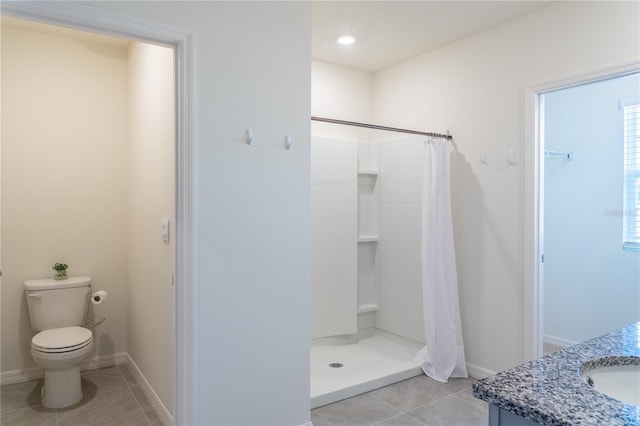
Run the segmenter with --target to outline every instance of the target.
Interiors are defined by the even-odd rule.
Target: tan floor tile
[[[42,407],[32,408],[34,407],[29,407],[7,412],[3,411],[0,415],[0,423],[3,426],[56,426],[57,424],[56,414],[55,410],[49,409]]]
[[[453,395],[450,395],[417,408],[407,413],[410,416],[430,426],[477,426],[488,425],[488,409],[482,409],[473,404]]]
[[[137,403],[130,392],[113,391],[109,392],[98,393],[67,409],[58,410],[58,422],[59,426],[77,426],[81,425],[92,426],[122,425],[133,426],[149,426]]]
[[[430,378],[425,375],[421,375],[371,392],[372,395],[399,410],[405,412],[435,400],[459,391],[472,385],[473,380],[465,379],[450,379],[448,383],[442,383]]]
[[[371,425],[377,422],[394,417],[402,413],[391,406],[377,399],[369,393],[351,398],[322,407],[317,408],[315,411],[333,425],[346,425],[350,426],[363,425]]]
[[[29,407],[36,407],[41,405],[41,399],[40,390],[44,382],[43,380],[39,380],[33,381],[2,386],[0,392],[0,406],[2,411],[9,411]]]
[[[97,393],[117,391],[124,392],[128,390],[126,383],[117,367],[111,367],[81,372],[83,392],[86,395]]]

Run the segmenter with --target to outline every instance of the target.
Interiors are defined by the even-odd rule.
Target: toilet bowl
[[[92,332],[84,327],[91,289],[89,276],[77,276],[63,280],[45,279],[24,281],[27,302],[32,329],[36,333],[31,342],[31,354],[35,363],[45,370],[45,378],[42,390],[42,406],[49,408],[61,408],[73,405],[83,398],[80,373],[80,365],[92,351],[94,345]]]
[[[93,349],[93,337],[91,331],[85,328],[76,326],[45,330],[35,335],[32,340],[31,353],[35,363],[45,370],[45,381],[41,391],[42,405],[48,408],[63,408],[79,402],[83,397],[81,386],[80,365]]]

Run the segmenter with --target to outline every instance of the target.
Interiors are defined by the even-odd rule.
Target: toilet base
[[[62,408],[70,406],[82,400],[83,396],[81,385],[80,367],[76,366],[67,370],[45,370],[45,376],[44,385],[41,390],[42,401],[42,405],[47,408]]]

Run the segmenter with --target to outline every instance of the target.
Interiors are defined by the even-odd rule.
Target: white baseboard
[[[6,385],[13,384],[42,379],[44,376],[44,370],[41,368],[36,366],[22,369],[7,371],[0,373],[0,385]],[[81,366],[82,371],[108,367],[119,365],[125,363],[127,354],[125,353],[117,353],[117,354],[97,356],[86,359]]]
[[[579,342],[559,337],[546,334],[544,334],[543,337],[543,341],[544,343],[548,343],[563,348],[567,348],[571,346],[573,346],[581,342]]]
[[[81,368],[82,371],[110,367],[123,364],[126,362],[127,353],[117,353],[117,354],[98,356],[93,357],[86,360],[82,363]]]
[[[468,373],[471,378],[477,379],[481,379],[492,376],[498,373],[494,372],[496,371],[489,370],[479,366],[470,363],[466,363]]]
[[[125,354],[126,358],[125,365],[134,378],[137,383],[154,409],[156,413],[164,425],[167,426],[173,425],[173,418],[151,386],[140,370],[132,359],[128,354]]]
[[[0,373],[0,385],[6,385],[20,383],[40,379],[44,377],[44,370],[39,367],[29,367],[29,368],[7,371]]]

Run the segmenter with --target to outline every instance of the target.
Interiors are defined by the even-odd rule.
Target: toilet
[[[93,334],[89,329],[82,327],[85,322],[91,291],[91,280],[89,276],[77,276],[62,280],[46,279],[30,280],[24,281],[31,326],[36,333],[31,342],[31,353],[35,363],[45,370],[45,380],[41,392],[43,406],[49,408],[61,408],[70,406],[82,400],[83,396],[81,386],[80,365],[93,350]]]

